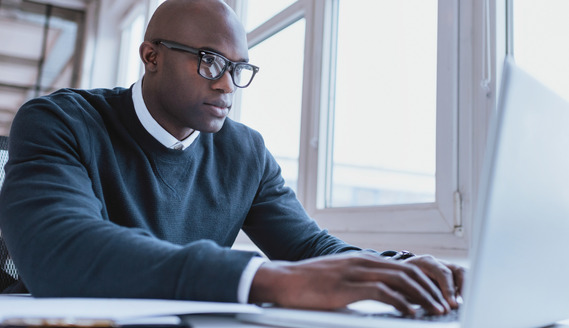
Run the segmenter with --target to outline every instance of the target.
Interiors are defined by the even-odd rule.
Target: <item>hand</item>
[[[429,255],[423,255],[419,256],[415,256],[403,261],[405,263],[414,265],[421,269],[438,287],[441,291],[445,299],[452,308],[458,308],[457,296],[461,296],[465,272],[464,268],[454,264],[439,260]]]
[[[370,299],[390,304],[405,315],[416,314],[412,304],[418,304],[431,314],[442,314],[450,311],[450,305],[432,279],[416,265],[399,261],[387,260],[371,253],[350,253],[348,254],[332,255],[296,262],[267,262],[260,267],[255,276],[250,291],[250,301],[254,303],[261,302],[270,302],[286,307],[320,309],[337,309],[356,301]],[[420,262],[421,266],[429,268],[431,274],[435,270],[433,265]]]

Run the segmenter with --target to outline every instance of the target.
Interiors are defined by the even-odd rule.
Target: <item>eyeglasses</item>
[[[158,39],[152,42],[158,45],[161,44],[170,49],[180,51],[187,52],[198,56],[198,74],[203,77],[209,80],[216,80],[222,77],[226,70],[230,71],[234,85],[240,88],[244,88],[248,86],[257,72],[259,71],[259,67],[243,62],[234,62],[215,52],[193,48],[176,42]]]

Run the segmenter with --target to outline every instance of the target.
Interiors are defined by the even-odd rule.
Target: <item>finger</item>
[[[457,284],[457,296],[462,296],[463,294],[463,292],[465,277],[466,272],[464,268],[463,267],[459,267],[458,270],[454,270]]]
[[[406,275],[411,279],[410,286],[412,288],[410,291],[409,299],[418,304],[431,314],[443,314],[450,311],[450,307],[444,298],[440,291],[428,277],[418,269],[413,268],[406,270]]]
[[[442,313],[448,312],[451,308],[441,291],[429,277],[421,270],[417,266],[411,265],[406,264],[404,269],[403,267],[404,272],[420,285],[424,290],[428,292],[435,302],[442,307]],[[430,313],[436,313],[435,311]]]
[[[456,298],[456,285],[454,279],[453,272],[446,266],[440,263],[435,260],[429,270],[425,272],[439,287],[441,291],[443,296],[452,308],[457,308],[458,304]]]
[[[462,291],[464,280],[465,270],[463,267],[444,261],[437,261],[446,269],[441,269],[447,277],[446,277],[451,283],[445,287],[448,291],[443,290],[443,293],[447,299],[451,298],[453,300],[449,302],[453,308],[457,308],[459,305],[457,299],[457,297],[462,295]]]
[[[391,305],[402,314],[406,316],[415,316],[416,311],[412,304],[401,294],[392,289],[384,283],[374,283],[371,282],[367,283],[360,283],[355,285],[353,291],[358,294],[358,298],[375,300],[387,304]]]
[[[387,269],[361,268],[353,270],[350,279],[357,281],[365,281],[373,283],[381,282],[391,289],[398,293],[403,297],[408,300],[423,307],[428,313],[435,314],[442,314],[448,311],[449,309],[440,292],[432,282],[419,270],[411,266],[403,265],[396,269]],[[430,291],[426,290],[423,285],[428,286]],[[432,296],[438,293],[437,300]],[[405,271],[411,271],[414,273],[410,275]],[[446,304],[446,309],[443,304]]]
[[[404,288],[408,291],[404,294],[411,299],[415,300],[429,312],[433,314],[441,314],[450,311],[451,307],[439,288],[433,282],[418,266],[409,264],[405,261],[392,261],[381,259],[371,254],[362,254],[358,260],[357,265],[365,267],[374,270],[378,270],[379,276],[374,276],[372,271],[368,271],[372,276],[365,278],[356,278],[359,279],[366,279],[369,281],[383,281],[377,279],[386,279],[381,274],[380,270],[391,270],[395,272],[404,272],[413,280],[420,285],[420,287],[408,285]],[[427,262],[428,266],[432,266],[436,260],[431,256],[422,256],[411,259],[420,260],[420,265],[425,266],[423,262]],[[399,284],[396,288],[402,289],[405,284]],[[430,297],[423,293],[427,291]],[[409,291],[414,290],[415,295]],[[393,282],[389,285],[393,288]],[[432,262],[429,264],[428,261]]]
[[[438,299],[440,294],[447,305],[445,308],[449,309],[458,307],[458,303],[456,299],[456,286],[453,273],[451,269],[433,257],[426,255],[407,260],[406,263],[410,263],[417,267],[433,281],[435,282],[438,287],[437,290],[440,292],[433,296]]]
[[[465,269],[461,266],[450,263],[447,263],[443,261],[440,262],[444,264],[445,265],[452,271],[455,284],[455,296],[462,296],[463,284],[464,286]]]

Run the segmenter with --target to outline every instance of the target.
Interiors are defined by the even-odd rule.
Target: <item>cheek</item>
[[[180,70],[171,74],[165,74],[163,77],[161,86],[162,92],[166,101],[172,104],[176,104],[176,107],[181,107],[194,106],[198,103],[200,103],[200,95],[204,94],[203,86],[197,78]]]
[[[204,98],[210,91],[208,81],[197,74],[197,61],[194,66],[187,62],[181,63],[172,61],[169,65],[165,66],[162,72],[160,87],[161,90],[162,100],[165,110],[178,119],[186,123],[204,120],[202,109]]]
[[[162,72],[161,80],[170,87],[175,88],[187,88],[191,86],[197,82],[197,78],[199,78],[197,71],[197,62],[191,61],[185,58],[181,59],[177,57],[169,57],[172,59],[165,60]]]
[[[187,120],[200,114],[199,107],[201,102],[199,96],[191,89],[181,87],[179,84],[176,90],[170,90],[169,96],[167,100],[168,108],[169,111],[176,116],[181,119]]]

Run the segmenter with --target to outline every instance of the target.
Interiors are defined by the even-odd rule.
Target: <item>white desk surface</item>
[[[231,316],[207,315],[192,315],[184,317],[190,323],[192,328],[243,328],[256,328],[263,327],[256,324],[252,324],[241,322]]]
[[[260,325],[241,322],[234,318],[230,316],[201,315],[192,315],[186,317],[191,324],[191,328],[251,328],[270,327],[272,328],[279,327],[277,323],[273,325],[269,326]],[[569,319],[558,324],[553,326],[549,326],[546,328],[569,328]]]
[[[254,313],[258,310],[250,312],[249,305],[222,303],[209,303],[185,301],[157,300],[101,299],[35,299],[25,295],[0,295],[0,319],[3,313],[7,317],[13,316],[20,317],[43,317],[48,313],[50,317],[61,318],[65,316],[57,313],[61,312],[67,315],[71,313],[79,317],[97,318],[102,317],[120,321],[133,316],[143,318],[151,314],[158,316],[171,316],[175,313]],[[208,314],[183,315],[184,320],[191,324],[191,328],[257,328],[270,326],[242,322],[236,319],[234,315]],[[557,325],[547,328],[569,328],[569,320],[564,320]],[[277,321],[269,327],[279,327]]]

